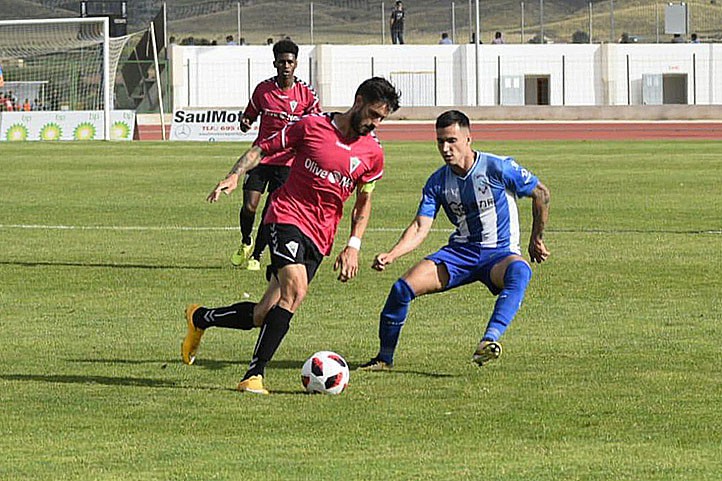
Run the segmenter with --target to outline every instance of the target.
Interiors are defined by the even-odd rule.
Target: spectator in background
[[[266,41],[266,45],[271,46],[275,43],[274,42],[273,38],[269,37]]]
[[[245,39],[245,37],[240,37],[239,40],[239,45],[244,46],[248,45],[248,44]]]
[[[449,45],[453,44],[452,40],[450,39],[448,34],[447,32],[443,32],[439,41],[438,44],[445,45]]]
[[[472,32],[471,36],[471,40],[470,43],[473,44],[474,44],[476,40],[476,36],[475,32]],[[482,40],[480,38],[479,43],[479,44],[483,44]]]
[[[233,36],[231,35],[227,35],[226,38],[226,45],[237,45],[237,44],[234,40]]]
[[[53,88],[50,92],[48,106],[49,110],[56,111],[60,110],[60,93],[57,88]]]
[[[685,43],[685,41],[681,34],[674,34],[671,42],[674,43]]]
[[[26,98],[22,106],[24,111],[28,112],[32,110],[31,105],[29,99]]]
[[[12,96],[8,93],[6,93],[2,102],[5,111],[9,112],[13,112],[14,110],[14,104],[12,100]]]
[[[401,0],[397,0],[394,9],[391,14],[390,19],[390,29],[393,44],[404,44],[404,37],[403,39],[404,27],[405,11]]]
[[[494,39],[492,40],[492,44],[503,44],[505,43],[502,36],[502,32],[498,31],[495,33]]]
[[[4,85],[4,81],[2,65],[0,63],[0,87],[3,87]]]
[[[693,43],[700,43],[700,41],[697,34],[696,33],[692,33],[691,35],[690,42]]]

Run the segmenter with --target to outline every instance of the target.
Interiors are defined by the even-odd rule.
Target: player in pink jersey
[[[263,228],[269,240],[272,261],[267,271],[268,286],[260,302],[242,302],[220,308],[208,308],[193,304],[186,308],[187,334],[182,345],[182,359],[187,364],[193,363],[203,334],[208,327],[222,327],[247,330],[257,327],[261,329],[250,364],[237,389],[255,393],[268,394],[263,382],[265,367],[281,343],[289,328],[291,319],[307,294],[308,288],[324,256],[330,255],[335,233],[342,215],[344,202],[356,191],[356,199],[351,218],[351,235],[347,244],[335,260],[334,267],[341,282],[351,280],[358,272],[358,253],[371,211],[371,196],[375,183],[383,174],[384,157],[382,149],[373,132],[380,122],[399,107],[399,94],[391,83],[379,76],[363,81],[357,90],[352,107],[347,112],[309,115],[287,126],[274,136],[259,142],[240,157],[226,177],[214,189],[208,197],[208,202],[216,202],[222,193],[229,194],[237,188],[240,176],[252,169],[267,156],[288,149],[293,149],[294,156],[288,181],[273,193],[270,207],[263,221]]]
[[[273,64],[277,71],[277,75],[259,83],[256,87],[250,100],[242,116],[240,127],[243,132],[248,131],[253,123],[260,117],[259,132],[254,145],[278,132],[291,122],[298,120],[301,116],[320,112],[320,105],[316,93],[312,87],[294,76],[299,48],[293,41],[285,39],[273,45],[274,60]],[[269,205],[270,194],[284,183],[288,176],[290,163],[293,157],[293,151],[283,151],[263,158],[259,165],[247,172],[243,187],[243,204],[239,213],[241,237],[241,244],[231,257],[231,263],[236,266],[244,265],[249,270],[260,270],[260,257],[266,245],[266,241],[259,227],[254,247],[251,235],[257,210],[262,194],[267,190],[269,196],[264,207],[262,219]]]

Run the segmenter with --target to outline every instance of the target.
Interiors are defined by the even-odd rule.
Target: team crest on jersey
[[[298,250],[299,245],[296,241],[291,241],[285,244],[285,246],[294,258],[296,258]]]
[[[360,159],[357,157],[354,156],[350,157],[350,173],[353,173],[358,167],[361,163]]]
[[[489,188],[488,180],[486,176],[482,174],[478,174],[474,176],[474,179],[477,185],[477,190],[482,194],[486,194]]]
[[[297,107],[298,103],[296,100],[292,100],[289,102],[290,106],[292,112],[295,111],[296,107]]]

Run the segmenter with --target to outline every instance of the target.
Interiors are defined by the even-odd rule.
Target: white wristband
[[[347,246],[353,248],[357,250],[360,250],[361,244],[361,240],[360,238],[355,236],[351,236],[348,241]]]

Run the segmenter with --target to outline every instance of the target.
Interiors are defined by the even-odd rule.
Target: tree
[[[588,33],[583,31],[577,30],[572,35],[571,39],[572,43],[576,44],[580,44],[589,43],[589,35]]]

